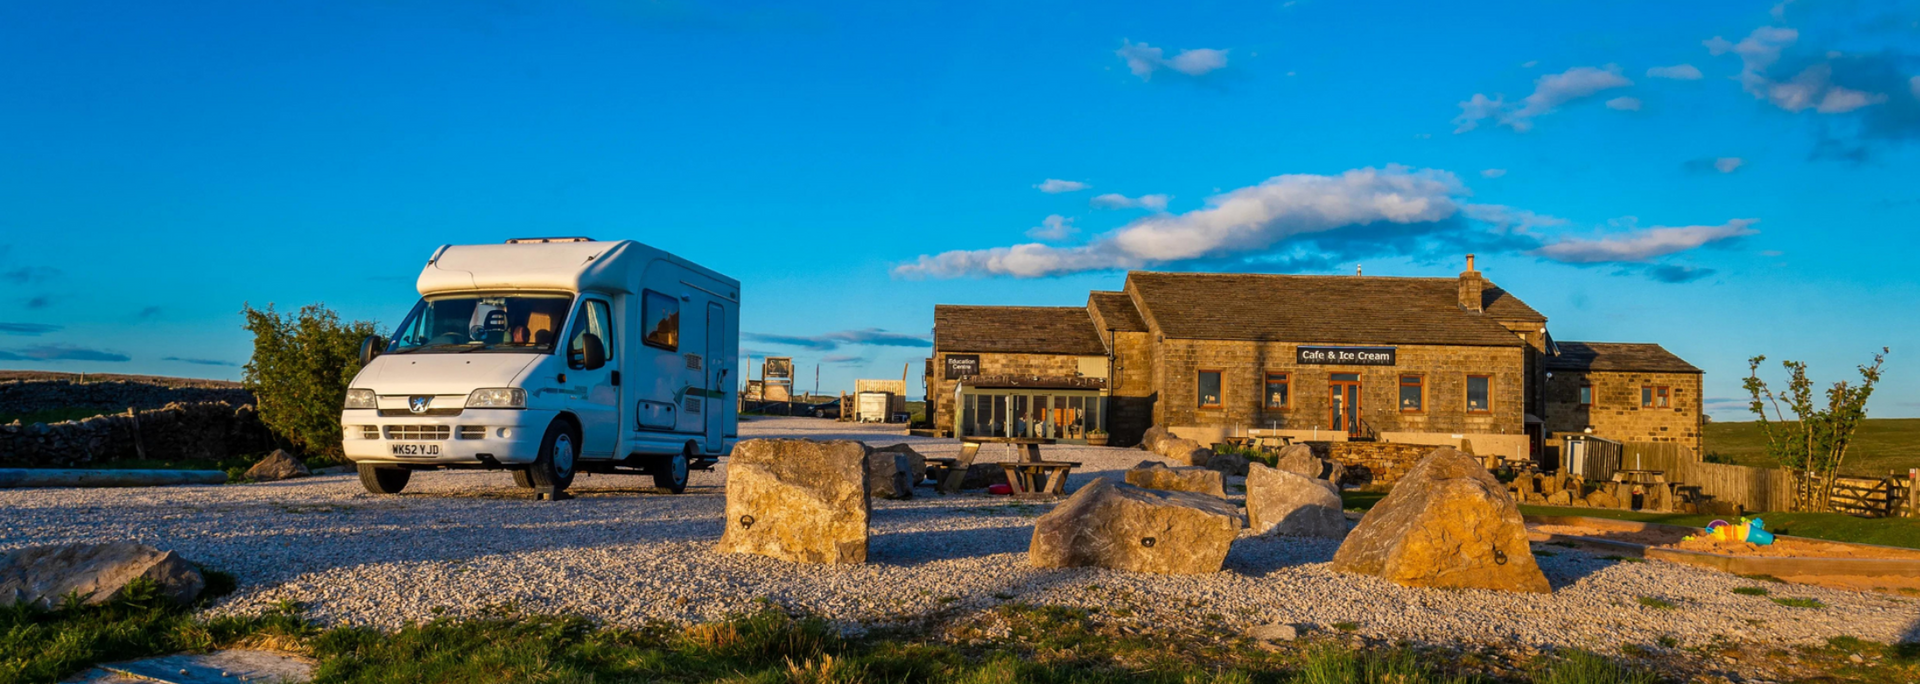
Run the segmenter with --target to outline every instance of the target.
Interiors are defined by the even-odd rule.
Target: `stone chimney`
[[[1486,283],[1480,272],[1475,270],[1474,255],[1468,254],[1466,258],[1466,270],[1459,274],[1458,295],[1458,301],[1461,308],[1476,314],[1484,312],[1483,299],[1483,293]]]

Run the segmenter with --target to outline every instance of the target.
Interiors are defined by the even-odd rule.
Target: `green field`
[[[1847,457],[1848,462],[1842,469],[1848,474],[1883,478],[1889,471],[1904,472],[1909,468],[1920,467],[1920,419],[1868,419],[1862,424]],[[1708,456],[1747,466],[1773,467],[1777,464],[1769,460],[1765,452],[1765,438],[1756,422],[1713,422],[1704,427],[1704,449]]]

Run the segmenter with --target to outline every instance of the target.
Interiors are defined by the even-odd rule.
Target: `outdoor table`
[[[1632,484],[1660,484],[1666,482],[1665,471],[1654,470],[1621,469],[1614,472],[1612,481]]]
[[[1000,464],[1005,472],[1015,498],[1056,498],[1065,495],[1065,483],[1072,469],[1082,464],[1074,462],[1024,461]]]
[[[1045,438],[975,436],[961,436],[962,447],[959,457],[951,464],[936,489],[939,493],[948,494],[959,492],[966,473],[981,446],[988,443],[1002,443],[1024,447],[1024,462],[1040,463],[1039,447],[1043,444],[1054,444],[1056,440]]]
[[[925,457],[926,476],[938,486],[942,483],[947,473],[951,471],[959,462],[958,458],[936,457]]]

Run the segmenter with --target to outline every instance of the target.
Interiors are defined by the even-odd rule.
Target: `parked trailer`
[[[342,416],[345,454],[356,463],[362,483],[371,493],[398,494],[414,471],[445,468],[510,470],[517,485],[558,496],[580,471],[650,473],[656,486],[680,494],[692,469],[709,469],[736,444],[738,419],[731,372],[738,350],[740,289],[738,281],[641,242],[538,237],[493,245],[442,246],[430,257],[416,284],[421,298],[388,341],[369,336],[361,346],[362,371],[351,382]]]

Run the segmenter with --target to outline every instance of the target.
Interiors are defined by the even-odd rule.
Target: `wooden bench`
[[[1082,465],[1076,462],[1022,461],[1018,462],[1001,463],[1014,497],[1023,499],[1042,498],[1056,498],[1066,495],[1065,484],[1072,469]]]
[[[951,459],[952,463],[946,463],[947,459],[941,459],[944,472],[935,491],[944,494],[953,494],[959,492],[967,472],[982,445],[989,443],[1001,443],[1024,448],[1024,457],[1021,462],[1034,463],[1040,462],[1039,445],[1055,443],[1052,439],[1039,438],[966,436],[961,438],[962,448],[958,458]]]

